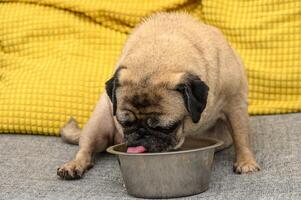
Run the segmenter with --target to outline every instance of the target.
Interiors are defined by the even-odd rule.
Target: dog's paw
[[[255,162],[257,161],[250,159],[252,160],[247,160],[239,161],[234,164],[233,171],[238,174],[253,172],[256,172],[261,170],[260,166]]]
[[[68,180],[77,179],[81,178],[85,171],[85,169],[75,160],[72,161],[68,162],[63,165],[57,169],[57,175],[61,177],[63,179]]]

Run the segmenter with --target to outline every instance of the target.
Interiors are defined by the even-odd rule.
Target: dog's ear
[[[116,89],[118,85],[118,77],[114,75],[114,76],[105,83],[105,87],[107,94],[109,97],[112,103],[113,107],[113,115],[116,115],[117,104],[116,95]]]
[[[112,103],[113,107],[113,115],[116,115],[117,106],[116,91],[117,87],[119,86],[119,82],[118,77],[119,79],[119,74],[120,70],[126,68],[124,67],[119,67],[115,72],[112,78],[110,79],[105,83],[105,87],[107,94],[109,97]]]
[[[178,84],[176,89],[181,93],[187,110],[189,112],[193,122],[196,123],[200,120],[201,116],[201,114],[205,108],[207,103],[207,99],[209,88],[199,77],[191,74],[185,74],[182,83]]]

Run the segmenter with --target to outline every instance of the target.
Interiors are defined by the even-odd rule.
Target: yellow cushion
[[[247,71],[249,83],[249,104],[249,114],[271,114],[293,112],[301,111],[301,14],[301,0],[284,1],[280,0],[251,0],[247,1],[237,0],[203,0],[203,14],[205,22],[220,28],[224,33],[243,59]]]
[[[142,18],[156,11],[186,11],[203,20],[220,28],[240,53],[246,65],[250,84],[250,114],[257,114],[293,112],[301,110],[301,80],[300,57],[301,53],[300,22],[300,4],[298,0],[277,4],[273,1],[238,1],[206,0],[200,1],[178,0],[158,0],[154,1],[142,0],[125,1],[113,0],[108,1],[92,0],[87,1],[49,0],[1,0],[0,5],[0,132],[9,133],[26,133],[52,135],[59,135],[59,129],[71,115],[79,121],[81,127],[86,122],[102,91],[105,82],[112,74],[114,66],[127,35]]]

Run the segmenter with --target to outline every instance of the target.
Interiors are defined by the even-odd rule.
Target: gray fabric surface
[[[0,135],[0,199],[92,199],[132,199],[132,197],[128,196],[125,189],[122,185],[122,180],[117,161],[114,156],[103,154],[97,156],[95,167],[88,172],[83,179],[75,181],[64,181],[59,179],[56,175],[56,168],[67,160],[72,159],[77,150],[77,146],[65,144],[57,137],[41,136],[19,135]],[[185,198],[188,199],[220,199],[224,200],[243,199],[282,199],[301,199],[301,150],[300,146],[301,138],[301,113],[295,114],[267,116],[259,116],[251,118],[253,133],[251,138],[253,148],[256,154],[257,159],[263,169],[260,173],[241,175],[237,175],[232,172],[232,166],[234,158],[233,148],[225,150],[216,154],[214,164],[210,187],[210,190],[198,195]]]

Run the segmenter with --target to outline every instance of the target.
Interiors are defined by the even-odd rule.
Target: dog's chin
[[[166,142],[158,141],[154,139],[149,139],[151,140],[142,140],[136,141],[133,143],[129,143],[131,142],[126,141],[127,147],[132,147],[143,146],[146,150],[146,152],[150,153],[154,153],[165,152],[169,151],[173,149],[173,145],[167,144]]]
[[[185,140],[185,137],[182,137],[178,139],[174,138],[168,139],[170,140],[165,140],[160,138],[152,137],[144,137],[146,138],[136,140],[132,140],[132,138],[127,138],[126,142],[127,146],[128,147],[132,147],[143,146],[146,150],[146,152],[152,153],[156,153],[172,151],[179,149],[183,144]]]
[[[146,152],[153,153],[162,152],[166,152],[172,150],[176,143],[176,139],[171,137],[167,139],[168,138],[160,138],[153,136],[148,135],[143,137],[144,138],[137,138],[134,133],[130,135],[128,135],[125,139],[127,147],[134,147],[143,146],[146,150]]]

